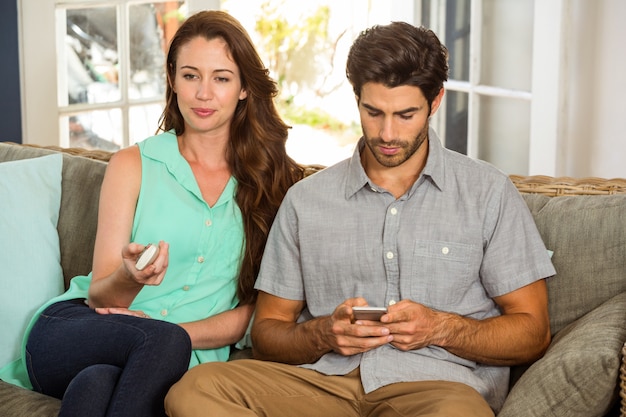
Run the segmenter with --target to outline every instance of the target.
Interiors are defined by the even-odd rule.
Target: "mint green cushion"
[[[57,154],[36,158],[0,163],[0,319],[0,367],[20,356],[22,340],[25,329],[34,312],[45,302],[54,296],[63,292],[63,275],[60,263],[60,253],[57,229],[61,197],[62,155]]]

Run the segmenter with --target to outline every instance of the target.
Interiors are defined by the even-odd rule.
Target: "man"
[[[447,51],[432,31],[397,22],[364,31],[355,41],[348,56],[347,74],[356,95],[363,133],[353,157],[297,183],[289,191],[274,222],[256,285],[259,292],[252,335],[255,357],[264,361],[246,360],[196,366],[170,392],[165,402],[170,416],[464,416],[491,416],[501,407],[507,392],[510,365],[532,362],[542,355],[550,341],[545,278],[555,273],[527,207],[508,177],[489,165],[444,149],[428,121],[441,105],[448,72]],[[388,307],[380,321],[356,319],[353,307],[367,305]]]

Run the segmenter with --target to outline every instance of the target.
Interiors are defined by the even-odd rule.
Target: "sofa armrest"
[[[626,327],[623,322],[626,315],[626,291],[612,298],[563,329],[555,335],[546,354],[529,368],[512,388],[498,417],[537,417],[542,416],[585,417],[604,416],[611,408],[618,398],[618,384],[621,362],[621,354],[626,338]]]
[[[0,416],[7,417],[56,417],[60,409],[61,401],[55,398],[16,386],[0,380]]]

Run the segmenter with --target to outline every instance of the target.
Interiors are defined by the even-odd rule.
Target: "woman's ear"
[[[243,100],[247,98],[247,92],[246,90],[242,88],[239,96],[239,100]]]

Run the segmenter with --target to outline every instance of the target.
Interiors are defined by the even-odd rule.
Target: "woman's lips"
[[[216,112],[215,111],[215,110],[203,108],[194,108],[193,111],[195,114],[201,117],[206,117],[211,115]]]

